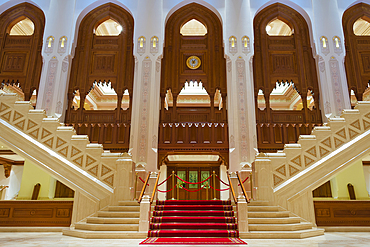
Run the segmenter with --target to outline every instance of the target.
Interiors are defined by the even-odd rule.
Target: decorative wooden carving
[[[370,211],[369,209],[370,205],[370,201],[349,201],[335,200],[323,201],[314,201],[314,206],[317,226],[370,226]]]
[[[5,226],[26,226],[31,227],[40,226],[69,227],[71,223],[72,212],[73,206],[73,201],[17,201],[8,200],[4,201],[0,201],[0,226],[4,227]]]
[[[214,96],[216,89],[220,90],[222,98],[225,100],[227,95],[226,80],[226,62],[224,55],[222,25],[219,19],[212,11],[201,5],[195,3],[191,3],[181,8],[171,15],[167,22],[165,30],[165,38],[164,53],[162,61],[161,86],[160,92],[161,100],[161,110],[159,132],[159,161],[168,151],[180,150],[193,151],[197,152],[204,151],[210,151],[215,149],[219,152],[225,153],[227,157],[228,151],[227,116],[226,106],[220,110],[214,107]],[[185,81],[201,81],[203,85],[210,97],[211,107],[177,107],[176,100],[182,88],[184,87]],[[207,34],[204,36],[184,36],[180,34],[180,30],[181,26],[192,19],[196,19],[202,23],[207,27]],[[186,65],[186,61],[191,56],[197,56],[201,61],[200,67],[196,69],[191,69]],[[173,100],[173,106],[166,110],[164,106],[167,89],[171,89]],[[220,141],[215,137],[219,135]]]
[[[280,3],[276,3],[266,8],[257,14],[254,20],[255,45],[255,54],[253,59],[255,100],[258,138],[258,148],[271,151],[282,148],[284,144],[290,142],[289,138],[284,134],[274,142],[269,138],[277,137],[282,133],[286,133],[285,126],[299,124],[307,124],[310,126],[322,123],[321,114],[319,108],[319,91],[314,58],[313,58],[308,28],[307,24],[303,17],[293,9]],[[277,82],[293,82],[295,88],[302,98],[303,108],[301,111],[290,111],[274,110],[270,109],[269,97]],[[288,24],[294,32],[291,36],[269,36],[266,31],[267,24],[275,18],[279,18]],[[267,107],[263,110],[258,109],[257,98],[260,89],[263,91]],[[309,89],[313,94],[315,105],[313,110],[307,109],[307,93]],[[269,133],[264,138],[263,132]],[[294,142],[298,141],[295,137]]]
[[[132,16],[124,9],[112,3],[108,3],[93,10],[85,16],[80,25],[79,29],[77,45],[75,52],[75,56],[72,62],[72,68],[68,94],[68,107],[65,121],[68,124],[73,124],[76,128],[78,134],[88,134],[93,142],[98,141],[103,144],[105,148],[117,151],[127,151],[129,146],[129,131],[131,116],[133,85],[134,64],[133,49],[133,35],[134,21]],[[86,96],[91,89],[95,81],[110,81],[112,86],[117,93],[117,106],[116,110],[84,110],[83,108]],[[121,25],[123,31],[117,36],[98,36],[94,34],[94,28],[109,18],[113,19]],[[123,93],[127,89],[130,95],[130,104],[127,110],[121,109],[121,104]],[[77,110],[72,109],[72,103],[74,92],[78,89],[80,93],[80,108]]]
[[[17,84],[19,83],[24,93],[26,102],[30,99],[35,88],[38,92],[42,66],[42,58],[41,53],[43,41],[43,37],[45,22],[45,17],[43,12],[34,5],[27,3],[22,3],[11,8],[4,12],[0,16],[0,70],[0,81],[4,84]],[[29,36],[11,36],[9,33],[12,26],[25,17],[29,18],[34,24],[35,29],[33,35]]]
[[[363,3],[358,3],[345,11],[343,15],[343,25],[345,41],[345,47],[346,51],[345,64],[346,69],[348,86],[349,92],[353,90],[355,94],[358,101],[361,101],[364,92],[368,85],[370,77],[370,36],[356,36],[353,30],[353,26],[357,19],[362,18],[369,20],[370,18],[370,5]]]

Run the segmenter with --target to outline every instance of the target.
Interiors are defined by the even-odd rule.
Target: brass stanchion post
[[[179,200],[179,190],[180,186],[179,182],[177,182],[177,200]]]
[[[206,187],[206,200],[208,200],[208,191],[209,187],[208,189],[209,185],[208,187],[208,181],[206,181],[205,187],[206,185],[205,189]]]
[[[175,180],[174,171],[172,171],[172,185],[175,186]],[[173,188],[172,193],[172,200],[176,199],[175,198],[174,194],[175,192]]]
[[[213,184],[214,198],[212,199],[216,200],[216,189],[215,182],[216,184],[215,178],[215,174],[216,176],[215,171],[213,171]]]
[[[134,193],[134,201],[136,199],[137,189],[137,182],[138,178],[138,174],[136,171],[135,178]]]

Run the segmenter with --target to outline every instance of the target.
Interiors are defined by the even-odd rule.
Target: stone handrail
[[[108,151],[104,151],[101,144],[90,144],[88,136],[84,135],[77,135],[73,127],[67,127],[60,123],[58,118],[51,117],[47,117],[44,110],[34,110],[30,103],[25,101],[16,101],[16,94],[0,94],[0,140],[11,149],[20,155],[47,170],[59,180],[75,190],[79,190],[99,200],[113,194],[117,181],[116,182],[117,159],[123,158],[132,159],[129,157],[122,157],[122,154],[111,153]]]
[[[344,110],[340,118],[330,118],[328,123],[323,126],[315,127],[310,135],[301,135],[297,144],[286,144],[283,150],[276,153],[259,154],[256,158],[255,164],[258,181],[258,198],[262,200],[268,200],[289,210],[303,218],[314,223],[315,219],[313,208],[312,191],[333,177],[339,172],[350,165],[354,161],[367,155],[370,151],[370,102],[358,102],[354,110]]]

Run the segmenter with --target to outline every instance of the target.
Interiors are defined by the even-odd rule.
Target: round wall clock
[[[200,67],[201,63],[201,61],[199,57],[195,56],[191,56],[187,59],[186,63],[188,67],[188,68],[192,69],[196,69]]]

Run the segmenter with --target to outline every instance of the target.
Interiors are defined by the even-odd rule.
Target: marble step
[[[284,224],[249,224],[249,230],[252,231],[294,231],[301,230],[312,229],[312,225],[313,224],[304,222],[304,223]]]
[[[302,220],[298,217],[285,217],[283,218],[248,218],[248,223],[251,224],[287,224],[300,223],[301,221]]]
[[[248,204],[248,212],[259,212],[272,211],[276,212],[283,211],[279,206],[249,206]]]
[[[119,201],[118,204],[118,206],[140,206],[140,204],[136,201]]]
[[[269,202],[267,201],[250,201],[250,203],[248,203],[248,206],[269,206]]]
[[[139,227],[139,224],[102,224],[80,223],[76,223],[75,225],[75,229],[81,230],[100,231],[138,231]]]
[[[255,231],[244,233],[246,232],[239,232],[239,237],[243,239],[299,239],[317,236],[323,235],[324,233],[324,229],[307,229],[309,230],[289,231]]]
[[[106,211],[129,211],[140,212],[140,206],[138,205],[134,206],[108,206],[108,210]]]
[[[147,232],[129,231],[92,231],[73,229],[75,230],[63,230],[63,235],[88,239],[144,239],[146,238],[148,233]]]
[[[87,223],[98,224],[138,224],[139,222],[139,218],[113,218],[95,217],[88,217],[87,219]]]
[[[248,218],[274,218],[285,217],[289,217],[289,211],[280,211],[278,212],[248,212]]]
[[[126,212],[122,212],[106,211],[98,211],[97,214],[98,217],[118,218],[139,218],[140,216],[140,212],[129,212],[131,211]]]

